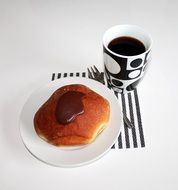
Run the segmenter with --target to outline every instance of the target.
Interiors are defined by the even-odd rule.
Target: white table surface
[[[178,1],[158,0],[145,1],[141,0],[132,1],[126,0],[95,1],[79,0],[72,1],[58,0],[31,0],[1,1],[0,1],[0,121],[0,190],[23,189],[29,190],[34,189],[50,190],[55,189],[70,189],[87,190],[94,189],[131,190],[174,190],[178,189],[178,99],[177,75],[178,63],[177,59],[178,51]],[[150,33],[154,41],[152,55],[152,61],[147,75],[138,88],[142,113],[143,126],[146,140],[146,148],[112,150],[101,159],[89,165],[76,168],[58,168],[47,165],[34,158],[25,148],[20,138],[18,123],[20,112],[26,100],[34,89],[50,81],[52,72],[85,71],[87,67],[94,64],[102,70],[102,36],[105,30],[116,24],[135,24],[141,26]]]

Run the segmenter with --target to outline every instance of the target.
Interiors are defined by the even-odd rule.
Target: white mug
[[[148,65],[150,57],[150,53],[152,44],[152,40],[148,33],[146,32],[141,28],[137,26],[133,25],[118,25],[112,27],[105,32],[103,38],[103,52],[104,64],[105,72],[108,84],[113,90],[118,92],[121,93],[129,92],[135,89],[140,81],[143,77],[145,73],[147,65]],[[128,56],[119,54],[114,52],[110,49],[108,47],[109,43],[114,39],[118,38],[119,37],[131,37],[136,39],[142,42],[145,47],[145,51],[141,54]]]

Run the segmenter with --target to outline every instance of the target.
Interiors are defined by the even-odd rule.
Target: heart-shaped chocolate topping
[[[56,109],[56,118],[59,123],[63,124],[67,124],[71,122],[80,114],[84,113],[84,107],[82,102],[82,98],[84,95],[83,93],[76,91],[68,91],[59,98]]]

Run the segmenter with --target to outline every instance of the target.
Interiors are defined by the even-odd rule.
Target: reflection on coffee
[[[143,43],[137,39],[132,37],[124,36],[123,37],[119,37],[114,39],[108,44],[108,48],[115,53],[126,56],[131,56],[138,55],[145,52],[146,49]]]

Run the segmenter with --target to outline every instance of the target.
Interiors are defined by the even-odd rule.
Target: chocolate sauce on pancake
[[[80,92],[74,91],[68,91],[59,98],[56,109],[56,118],[59,123],[63,124],[67,124],[71,122],[80,114],[84,113],[84,107],[82,102],[82,98],[84,95],[85,94]]]

